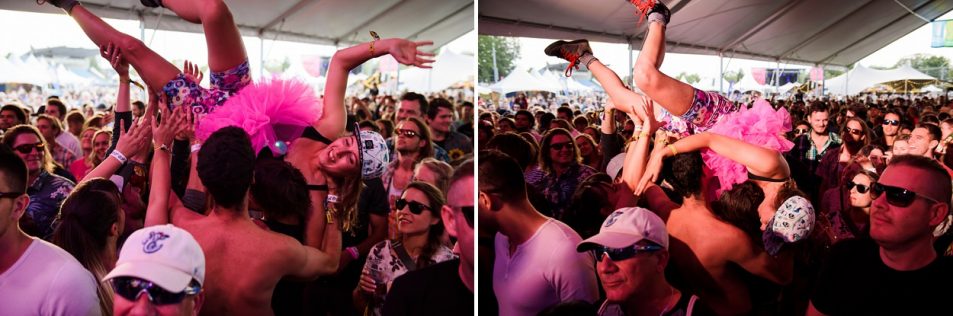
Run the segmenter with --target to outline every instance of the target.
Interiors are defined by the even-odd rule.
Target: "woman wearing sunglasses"
[[[596,169],[581,163],[581,158],[573,136],[567,129],[559,128],[554,128],[545,133],[540,146],[539,155],[539,167],[525,174],[526,183],[542,194],[553,206],[553,217],[560,218],[563,211],[569,205],[573,193],[580,183],[593,174],[597,173]]]
[[[386,294],[394,280],[405,273],[451,259],[455,257],[449,248],[440,242],[444,229],[439,212],[445,203],[444,195],[435,187],[427,183],[414,181],[408,184],[401,197],[396,203],[398,214],[398,230],[401,237],[397,241],[385,240],[375,245],[370,251],[359,282],[353,293],[356,308],[365,311],[365,315],[380,315]]]
[[[37,128],[30,125],[17,125],[7,130],[0,142],[13,150],[27,165],[30,202],[28,206],[24,217],[32,225],[26,225],[22,228],[28,234],[48,240],[53,231],[53,221],[62,202],[72,190],[75,185],[74,182],[63,176],[57,170],[65,172],[53,159],[46,142]]]
[[[876,173],[863,169],[860,164],[851,162],[846,168],[842,178],[844,185],[838,188],[833,188],[825,192],[821,205],[823,206],[820,210],[821,215],[818,219],[818,226],[827,239],[824,243],[829,247],[845,239],[862,238],[869,236],[869,216],[871,204],[873,200],[871,193],[871,185],[877,181],[879,177]]]

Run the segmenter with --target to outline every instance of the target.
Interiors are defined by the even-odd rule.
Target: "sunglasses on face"
[[[471,206],[453,207],[452,208],[459,210],[464,216],[466,222],[470,228],[474,227],[473,223],[473,219],[474,211],[472,204]]]
[[[913,203],[917,196],[921,197],[927,200],[936,203],[940,203],[936,200],[931,198],[903,188],[885,185],[878,183],[873,183],[871,186],[871,193],[873,198],[878,198],[882,193],[886,192],[886,199],[889,204],[899,207],[906,207]]]
[[[850,128],[848,126],[847,131],[851,134],[857,136],[861,135],[863,131],[859,129],[856,129]]]
[[[561,150],[564,148],[571,148],[571,143],[567,142],[562,142],[564,143],[554,143],[549,146],[554,150]]]
[[[400,199],[396,201],[396,206],[397,210],[403,210],[404,208],[409,206],[409,210],[412,214],[417,215],[421,214],[425,210],[431,210],[430,207],[422,203],[414,201],[410,201],[405,199]]]
[[[396,133],[397,135],[407,137],[416,137],[420,134],[418,132],[411,130],[404,129],[400,129],[396,131]]]
[[[0,192],[0,198],[16,198],[26,193],[22,192]]]
[[[899,126],[900,125],[900,121],[898,120],[884,120],[883,125]]]
[[[612,261],[619,261],[631,258],[641,253],[649,253],[664,249],[660,246],[656,245],[636,246],[635,245],[625,248],[612,248],[601,246],[591,250],[597,261],[601,261],[606,254]]]
[[[196,284],[193,283],[182,292],[174,293],[166,290],[151,282],[133,277],[118,277],[110,280],[115,293],[132,302],[136,301],[140,295],[144,292],[152,303],[156,305],[165,305],[181,303],[187,296],[198,294],[201,288]]]
[[[14,147],[13,149],[21,153],[22,154],[30,154],[33,150],[36,147],[37,151],[42,152],[45,146],[41,141],[40,143],[30,144],[24,144]]]
[[[869,186],[861,184],[857,184],[857,183],[851,181],[846,184],[846,187],[848,191],[856,187],[858,192],[862,194],[867,193],[870,188]]]

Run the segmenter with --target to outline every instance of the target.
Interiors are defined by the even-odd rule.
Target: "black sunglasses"
[[[882,193],[886,192],[887,202],[892,205],[899,207],[906,207],[913,203],[917,196],[921,197],[927,200],[935,203],[939,203],[939,201],[921,194],[903,188],[885,185],[878,183],[873,183],[871,186],[871,193],[873,198],[878,198]]]
[[[846,128],[849,133],[853,135],[861,135],[863,131],[864,130],[859,129],[855,129],[847,127],[848,128]]]
[[[604,255],[607,255],[613,261],[619,261],[631,258],[641,253],[651,253],[663,249],[663,247],[656,245],[637,246],[633,245],[633,246],[622,248],[611,248],[603,246],[595,247],[597,248],[591,250],[597,261],[602,261]]]
[[[0,198],[15,198],[25,194],[24,192],[0,192]]]
[[[898,120],[884,120],[883,125],[887,125],[898,126],[900,125],[900,121]]]
[[[474,227],[473,221],[474,211],[472,204],[471,206],[465,206],[459,207],[461,213],[463,214],[466,221],[469,227],[472,228]]]
[[[409,206],[409,211],[414,214],[417,215],[421,214],[424,210],[431,210],[429,206],[419,202],[413,201],[409,201],[402,198],[397,200],[395,205],[397,210],[404,210],[405,206]]]
[[[397,135],[407,137],[416,137],[420,134],[418,132],[411,130],[404,129],[400,129],[396,131],[396,133]]]
[[[151,282],[141,279],[133,277],[117,277],[110,280],[115,293],[132,302],[136,301],[141,294],[145,292],[150,301],[156,305],[165,305],[181,303],[187,296],[198,294],[202,288],[194,281],[184,291],[176,293],[171,292]]]
[[[14,147],[13,149],[21,153],[22,154],[30,154],[33,150],[35,148],[40,152],[42,152],[45,146],[42,142],[38,142],[40,143],[30,144],[24,144]]]
[[[564,142],[560,143],[556,143],[550,144],[550,147],[554,150],[561,150],[568,147],[571,148],[572,144],[569,142]]]
[[[848,191],[856,187],[858,192],[862,194],[867,193],[870,188],[869,186],[855,183],[851,181],[846,184],[846,188]]]

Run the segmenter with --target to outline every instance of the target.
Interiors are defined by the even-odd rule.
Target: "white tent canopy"
[[[227,3],[240,30],[245,36],[261,36],[268,39],[342,46],[372,40],[368,30],[375,30],[382,38],[398,37],[416,40],[433,40],[435,49],[473,30],[473,0],[270,0],[266,1],[250,0],[228,0]],[[171,11],[144,7],[137,0],[84,0],[82,4],[101,17],[134,20],[143,19],[149,27],[155,26],[158,20],[158,29],[164,30],[203,33],[201,25],[189,23],[175,16]],[[38,6],[34,1],[0,0],[0,9],[8,10],[63,14],[61,10],[49,5]],[[25,25],[34,29],[43,25]]]
[[[442,53],[437,56],[435,61],[432,65],[432,69],[410,68],[406,70],[401,70],[400,77],[400,89],[405,90],[419,92],[436,92],[446,89],[459,82],[464,81],[473,81],[473,67],[475,60],[473,56],[461,54],[445,49]]]
[[[867,89],[886,82],[901,80],[936,80],[936,78],[930,76],[922,73],[906,65],[894,69],[884,70],[880,70],[868,68],[861,65],[857,65],[847,73],[829,80],[825,81],[825,88],[829,93],[837,95],[855,95]]]
[[[666,30],[667,52],[718,55],[812,65],[817,64],[845,66],[854,63],[925,24],[924,20],[911,13],[908,9],[928,20],[933,20],[953,9],[953,0],[868,0],[846,1],[814,0],[663,0],[674,14]],[[480,34],[558,39],[573,39],[584,38],[594,41],[631,44],[637,48],[641,46],[647,23],[643,21],[639,26],[635,7],[626,1],[612,0],[525,0],[521,1],[499,0],[481,0],[479,11]]]
[[[558,93],[561,89],[559,86],[555,85],[550,82],[541,80],[538,77],[531,74],[524,68],[516,67],[516,69],[503,79],[490,87],[491,90],[504,94],[519,91],[546,91],[554,93]]]

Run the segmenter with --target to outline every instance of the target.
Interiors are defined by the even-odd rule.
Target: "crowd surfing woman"
[[[389,156],[385,143],[379,134],[369,131],[348,133],[344,97],[348,72],[370,59],[389,54],[402,64],[429,69],[433,54],[421,51],[417,48],[433,42],[414,42],[402,39],[376,40],[338,51],[329,66],[323,104],[305,83],[297,81],[266,80],[252,85],[247,55],[238,29],[222,1],[158,0],[144,1],[150,5],[166,7],[184,20],[201,24],[206,35],[211,88],[201,87],[195,78],[182,71],[134,38],[116,30],[89,11],[76,0],[51,0],[46,1],[66,11],[80,26],[89,38],[104,51],[116,51],[109,57],[127,61],[139,74],[150,89],[161,90],[170,108],[185,107],[200,121],[195,135],[202,140],[220,127],[238,125],[247,131],[256,152],[267,146],[278,155],[287,153],[286,159],[307,175],[318,169],[321,176],[316,179],[309,179],[316,189],[326,191],[344,213],[346,222],[353,223],[356,219],[355,207],[358,200],[362,177],[380,177]],[[317,232],[316,236],[308,235],[308,245],[319,244],[323,226],[308,232]],[[323,203],[318,204],[315,211],[323,212]],[[265,122],[256,125],[246,122]]]
[[[786,110],[775,111],[768,102],[756,102],[750,110],[739,112],[734,103],[719,94],[702,91],[658,71],[664,58],[665,28],[671,17],[668,8],[660,2],[650,1],[633,1],[648,18],[648,32],[634,70],[636,85],[648,98],[627,88],[616,74],[595,58],[586,40],[554,42],[544,50],[547,55],[563,58],[570,62],[567,73],[580,64],[585,65],[593,74],[615,103],[625,105],[634,111],[645,111],[644,102],[653,102],[659,105],[650,114],[657,118],[660,129],[678,134],[683,137],[709,131],[780,152],[788,151],[794,145],[779,135],[791,130],[790,119]],[[729,159],[719,159],[708,152],[705,156],[706,163],[712,170],[723,170],[718,176],[721,183],[720,193],[730,189],[731,185],[747,180],[747,174],[739,164],[728,168],[721,168],[732,164]],[[788,177],[779,172],[778,176]],[[649,114],[639,113],[641,117]]]
[[[395,241],[385,240],[375,245],[370,251],[358,285],[353,294],[356,306],[360,310],[365,310],[365,315],[381,315],[381,309],[390,286],[396,278],[406,273],[454,258],[450,249],[441,242],[444,229],[439,212],[445,203],[445,196],[438,188],[428,183],[415,181],[408,184],[401,197],[396,203],[398,212],[398,228],[401,238]]]

